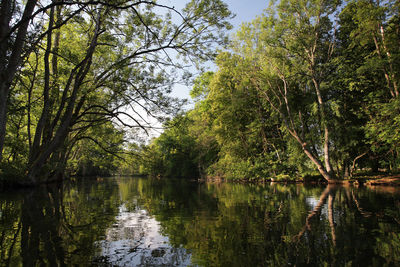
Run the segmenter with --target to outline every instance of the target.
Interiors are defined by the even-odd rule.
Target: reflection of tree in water
[[[307,217],[306,220],[305,224],[303,228],[298,235],[294,237],[298,240],[307,232],[305,231],[311,231],[311,224],[310,222],[312,218],[320,214],[322,208],[325,203],[327,198],[328,198],[328,213],[329,223],[331,230],[332,239],[333,245],[336,245],[336,241],[335,226],[334,222],[333,205],[334,200],[336,191],[338,189],[334,186],[330,185],[328,185],[322,193],[317,204],[316,204],[314,208]]]
[[[20,255],[15,252],[20,246],[20,242],[21,222],[19,217],[20,213],[21,204],[19,196],[12,194],[4,194],[0,200],[0,228],[1,232],[0,241],[0,266],[15,266],[16,258]]]
[[[23,264],[25,266],[62,266],[74,264],[89,264],[94,253],[93,242],[103,235],[107,227],[112,221],[118,210],[118,193],[115,189],[101,190],[104,184],[91,187],[82,187],[78,190],[74,185],[64,192],[62,185],[50,185],[24,191],[23,196],[12,203],[16,212],[13,217],[2,213],[2,221],[0,225],[3,235],[12,236],[13,242],[5,242],[1,242],[0,252],[8,254],[1,258],[0,265],[5,266],[14,266]],[[3,213],[7,201],[0,200]],[[5,222],[3,220],[10,220]]]
[[[300,247],[306,247],[317,240],[325,239],[324,242],[318,241],[320,256],[326,257],[326,262],[335,265],[341,265],[348,262],[358,266],[387,266],[398,265],[400,262],[400,239],[399,235],[400,227],[399,221],[400,213],[400,207],[398,198],[391,198],[364,188],[362,189],[356,189],[352,187],[340,187],[329,184],[321,194],[319,199],[313,209],[308,215],[300,232],[294,236],[293,241]],[[326,221],[321,218],[324,207],[326,207],[327,219],[330,231],[330,238],[327,238],[328,235],[321,235],[320,229],[323,228]],[[307,262],[311,261],[310,256],[314,253],[309,253],[306,258]],[[391,202],[397,203],[397,209],[391,205]]]
[[[61,217],[61,201],[62,197],[61,187],[57,188],[49,187],[49,191],[41,189],[33,190],[25,195],[22,205],[21,216],[22,229],[21,236],[21,248],[23,263],[24,266],[34,266],[37,264],[42,265],[47,264],[52,266],[65,265],[65,258],[64,260],[65,253],[62,244],[62,240],[59,234],[62,230]]]
[[[143,185],[140,195],[145,201],[146,209],[159,220],[164,233],[170,237],[170,241],[177,246],[181,244],[192,252],[192,261],[197,264],[208,266],[260,266],[311,265],[315,266],[332,265],[342,266],[351,263],[355,265],[370,265],[371,260],[377,265],[393,264],[398,265],[400,257],[398,252],[389,257],[385,256],[391,251],[398,251],[400,247],[399,236],[400,228],[393,218],[400,215],[400,210],[393,209],[397,196],[376,193],[366,189],[361,189],[330,186],[326,188],[295,186],[264,186],[231,184],[205,185],[190,189],[186,187],[180,188],[175,183],[175,191],[158,190],[156,195],[154,190]],[[186,203],[173,196],[174,192],[183,192],[192,196]],[[367,218],[364,212],[369,212],[375,215]],[[306,200],[309,198],[313,199],[314,206]],[[203,203],[214,203],[208,206]]]

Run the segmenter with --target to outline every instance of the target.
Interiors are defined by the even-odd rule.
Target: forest
[[[281,180],[308,179],[319,175],[328,181],[347,178],[357,173],[397,173],[399,166],[399,151],[400,107],[399,102],[400,40],[399,1],[351,1],[343,3],[338,1],[293,1],[287,0],[270,4],[263,14],[241,28],[232,38],[229,49],[220,52],[215,59],[217,70],[213,72],[206,72],[196,78],[191,94],[195,102],[195,107],[169,121],[163,134],[144,149],[144,171],[153,175],[186,177],[199,176],[246,180],[274,179]]]
[[[233,16],[226,3],[220,0],[192,0],[182,9],[156,1],[113,0],[109,1],[73,0],[21,1],[3,0],[0,5],[0,178],[1,184],[35,185],[73,175],[95,175],[138,174],[159,177],[181,177],[186,178],[209,177],[244,180],[261,180],[265,179],[288,180],[318,176],[327,181],[349,178],[360,172],[395,174],[400,166],[400,105],[399,101],[400,65],[400,3],[396,1],[355,0],[343,2],[336,0],[292,0],[270,1],[262,15],[245,24],[232,36],[225,35],[232,27],[229,21]],[[172,90],[177,83],[191,84],[192,109],[183,108],[186,101],[170,96]],[[163,132],[158,137],[146,142],[145,137],[155,126],[151,121],[162,123]],[[204,68],[204,62],[212,60],[216,69],[211,71]],[[201,74],[194,74],[191,66],[195,66]]]
[[[0,3],[0,77],[0,178],[6,184],[33,185],[56,180],[68,175],[109,175],[116,171],[118,167],[131,165],[137,143],[131,141],[137,139],[139,129],[146,132],[153,126],[148,123],[146,117],[161,121],[166,117],[170,117],[179,110],[182,100],[170,96],[173,85],[190,77],[186,66],[199,65],[204,61],[212,59],[215,47],[226,45],[227,39],[223,33],[231,25],[226,21],[232,16],[224,2],[192,0],[182,10],[154,1],[139,1],[117,0],[110,1],[66,0],[38,1],[34,0],[22,1],[5,0]]]

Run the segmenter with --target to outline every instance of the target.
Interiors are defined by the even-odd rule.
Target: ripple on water
[[[158,222],[144,210],[139,209],[132,211],[128,211],[124,204],[120,208],[119,214],[116,218],[116,222],[108,229],[104,240],[97,241],[96,246],[100,249],[92,262],[102,265],[133,266],[143,266],[147,265],[158,266],[186,266],[191,264],[191,254],[184,248],[175,248],[170,245],[168,237],[164,236],[160,233],[160,226]]]

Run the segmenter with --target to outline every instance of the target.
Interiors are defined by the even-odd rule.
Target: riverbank
[[[308,176],[297,179],[284,179],[264,178],[242,179],[229,179],[219,176],[214,177],[210,176],[203,178],[197,179],[198,182],[219,183],[230,182],[244,184],[263,184],[267,183],[288,184],[328,184],[328,182],[322,178],[322,176],[315,175],[313,176]],[[400,187],[400,173],[398,174],[360,174],[348,179],[336,180],[329,181],[329,184],[345,185],[362,186],[360,185],[375,186],[383,186]],[[66,176],[62,178],[58,177],[58,178],[43,182],[36,185],[29,184],[20,179],[5,179],[5,177],[1,177],[0,182],[0,192],[5,190],[32,187],[61,181],[76,177],[83,177],[74,175],[72,176]],[[129,177],[144,177],[147,175],[129,175]],[[163,178],[158,177],[158,179],[170,179],[165,177]],[[117,177],[122,175],[109,176],[112,177]],[[88,176],[93,178],[98,176]],[[125,178],[128,175],[124,175]]]
[[[209,176],[205,178],[198,180],[201,181],[216,183],[226,182],[245,183],[253,183],[257,184],[264,183],[269,183],[292,184],[296,183],[307,184],[326,184],[351,185],[360,186],[360,185],[383,186],[400,186],[400,174],[374,174],[364,174],[356,175],[350,178],[333,180],[328,182],[321,176],[316,175],[312,176],[308,176],[296,179],[278,179],[270,178],[238,179],[227,179],[223,177],[213,177]]]

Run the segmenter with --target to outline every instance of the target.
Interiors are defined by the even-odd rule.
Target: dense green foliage
[[[271,4],[264,14],[248,24],[244,24],[234,37],[230,50],[219,54],[215,62],[218,68],[214,73],[208,72],[197,78],[192,93],[196,106],[167,125],[167,130],[145,149],[147,156],[144,165],[150,161],[159,163],[148,167],[147,174],[175,175],[189,174],[166,171],[165,166],[184,168],[198,166],[196,174],[241,179],[268,178],[283,179],[304,177],[318,173],[328,180],[346,177],[353,174],[355,169],[397,171],[400,165],[399,112],[400,46],[399,1],[350,1],[342,4],[337,1],[305,1],[283,0]]]
[[[75,2],[30,0],[25,2],[5,1],[1,3],[0,38],[0,176],[24,184],[35,184],[52,180],[66,173],[85,175],[140,172],[154,176],[185,177],[209,176],[242,179],[286,179],[320,175],[328,181],[350,176],[357,170],[397,172],[399,166],[400,134],[399,82],[400,72],[400,4],[394,0],[379,1],[297,0],[272,1],[261,16],[246,24],[233,36],[229,46],[223,31],[231,27],[226,20],[232,16],[223,1],[191,0],[181,11],[154,1],[115,0],[102,3],[90,1]],[[185,68],[189,62],[197,66],[211,58],[217,66],[216,72],[205,72],[195,80],[191,94],[195,102],[194,109],[181,113],[177,112],[183,102],[168,96],[175,82],[191,79]],[[165,131],[148,145],[139,145],[140,131],[147,132],[150,127],[145,115],[164,122]],[[216,46],[227,48],[215,57]],[[165,122],[164,115],[174,118]]]
[[[136,168],[127,166],[126,161],[132,162],[138,146],[127,142],[131,136],[138,135],[137,130],[147,131],[150,126],[148,120],[162,120],[164,116],[174,114],[181,104],[181,100],[172,98],[169,94],[173,85],[183,77],[187,77],[188,61],[199,66],[205,60],[213,58],[215,46],[226,43],[225,30],[231,27],[227,20],[232,15],[222,1],[196,0],[188,1],[182,10],[154,1],[115,0],[111,1],[65,1],[61,0],[43,1],[14,1],[1,1],[0,13],[0,181],[5,178],[18,183],[32,185],[57,179],[67,171],[73,174],[90,175],[97,174],[106,175],[117,171],[130,172]]]

